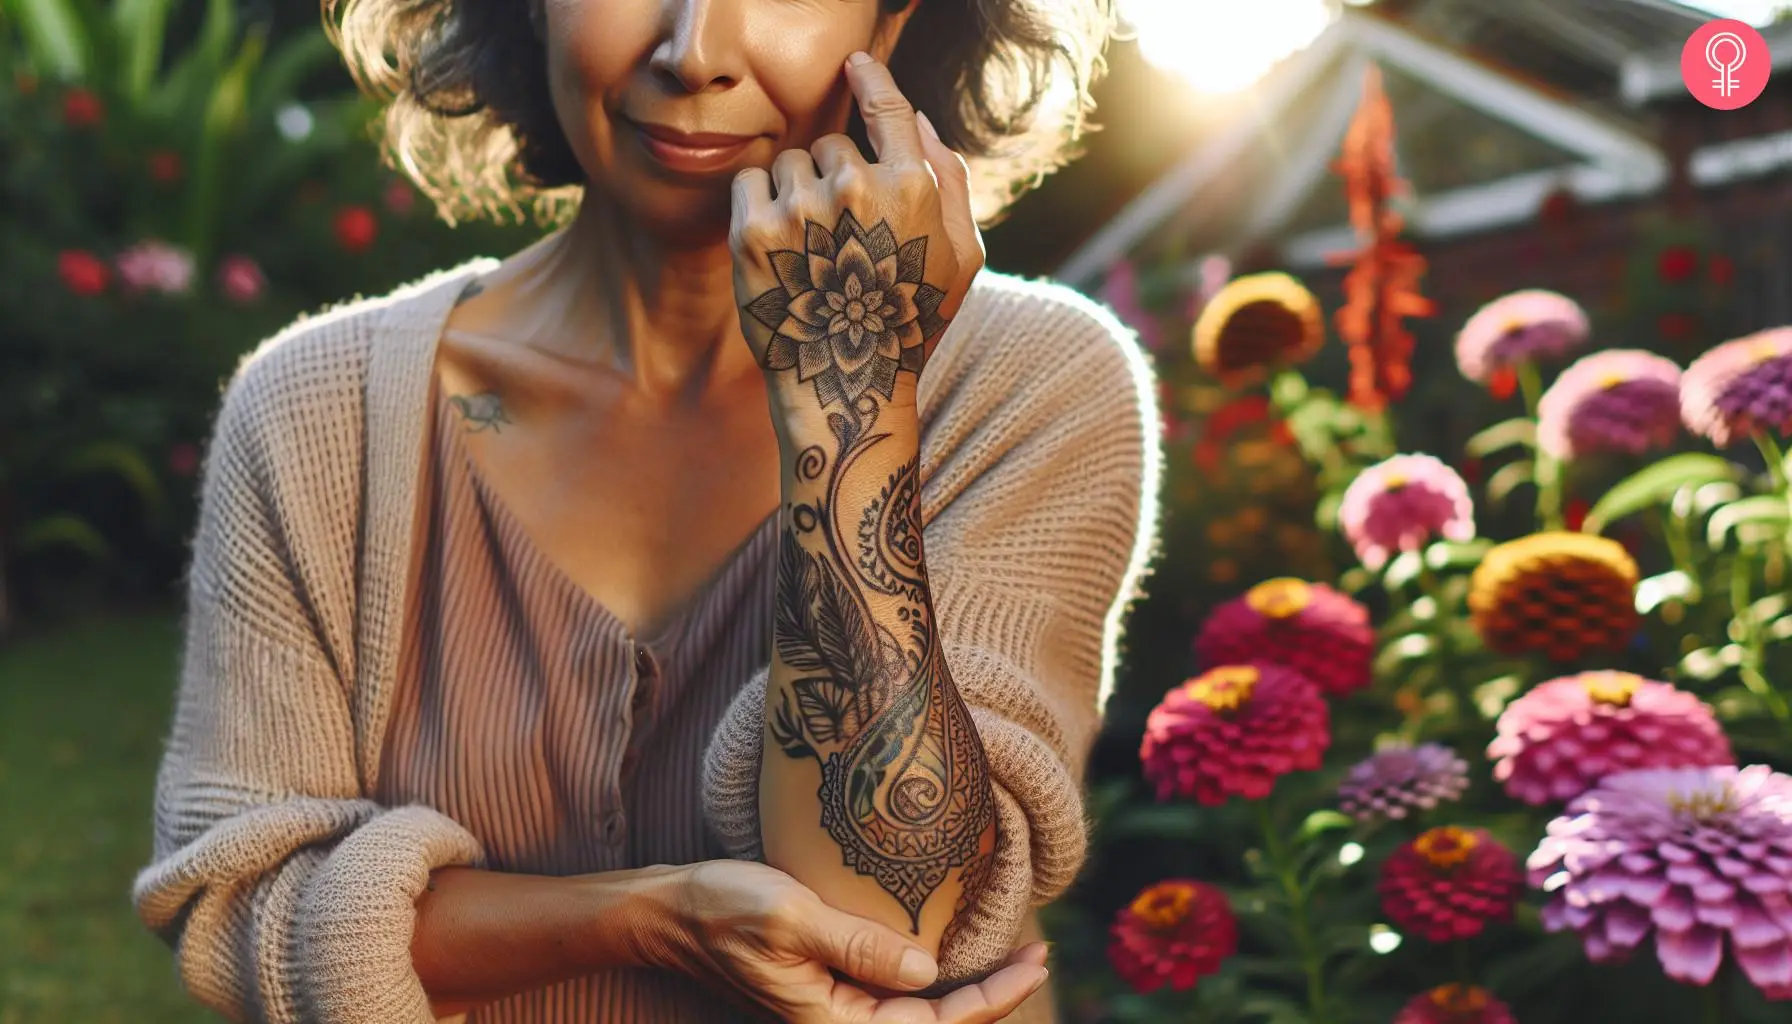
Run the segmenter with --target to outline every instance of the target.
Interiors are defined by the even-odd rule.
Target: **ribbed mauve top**
[[[775,512],[742,541],[707,585],[651,640],[637,640],[614,615],[543,554],[480,473],[463,441],[466,424],[443,395],[437,398],[431,453],[436,468],[415,623],[405,637],[377,799],[386,805],[428,804],[461,824],[481,842],[493,870],[565,875],[724,857],[704,826],[699,786],[704,750],[731,698],[768,656]],[[725,1003],[683,977],[663,972],[625,971],[595,975],[509,999],[473,1012],[468,1022],[711,1022],[736,1019]]]

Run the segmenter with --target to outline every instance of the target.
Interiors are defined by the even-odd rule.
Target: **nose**
[[[738,77],[735,64],[739,56],[735,41],[741,37],[730,23],[737,20],[740,0],[665,0],[667,26],[664,38],[655,48],[649,65],[656,74],[692,94],[700,93],[717,85],[730,86]]]

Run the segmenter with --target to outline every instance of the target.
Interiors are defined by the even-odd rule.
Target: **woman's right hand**
[[[1003,1019],[1046,980],[1044,944],[1037,943],[1016,952],[1006,965],[979,983],[967,984],[935,999],[873,993],[911,992],[928,987],[937,979],[937,963],[922,947],[889,926],[831,908],[791,876],[760,863],[745,861],[710,861],[681,867],[661,890],[659,922],[638,953],[647,962],[689,974],[720,992],[762,1007],[795,1024],[982,1024]],[[851,980],[839,980],[830,968],[845,974]]]

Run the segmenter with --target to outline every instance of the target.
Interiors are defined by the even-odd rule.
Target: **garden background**
[[[1710,12],[1651,0],[1487,7],[1454,0],[1310,1],[1316,25],[1240,82],[1211,78],[1225,50],[1116,43],[1088,155],[1026,198],[986,237],[995,269],[1057,276],[1104,300],[1138,331],[1162,381],[1164,544],[1129,621],[1124,661],[1088,780],[1098,830],[1083,881],[1048,913],[1065,1010],[1076,1021],[1499,1021],[1747,1021],[1780,1019],[1745,951],[1770,948],[1717,919],[1762,912],[1792,937],[1792,799],[1772,789],[1751,822],[1785,819],[1783,845],[1720,855],[1755,884],[1706,900],[1697,930],[1733,928],[1705,980],[1672,980],[1648,933],[1625,963],[1591,964],[1587,922],[1560,929],[1559,891],[1523,868],[1570,797],[1561,760],[1625,766],[1637,728],[1693,768],[1723,761],[1790,769],[1785,432],[1785,337],[1755,333],[1791,322],[1792,186],[1786,171],[1792,96],[1782,77],[1750,109],[1720,116],[1647,79]],[[531,225],[445,225],[376,155],[363,130],[369,118],[307,6],[195,0],[5,0],[0,14],[0,527],[0,1022],[204,1020],[179,990],[169,955],[133,918],[127,889],[148,852],[149,798],[174,686],[179,591],[201,462],[220,386],[243,352],[300,314],[387,289],[476,254],[504,256],[537,236]],[[1575,358],[1608,348],[1647,350],[1676,364],[1669,416],[1655,363],[1599,365],[1596,385],[1561,384],[1556,405],[1603,423],[1596,398],[1624,384],[1644,387],[1618,417],[1639,441],[1618,452],[1545,442],[1538,399]],[[1137,23],[1222,38],[1303,4],[1138,2]],[[1449,753],[1370,781],[1347,775],[1357,761],[1426,741]],[[1716,409],[1741,378],[1759,383],[1755,416],[1687,421],[1688,394]],[[1480,335],[1463,327],[1485,304],[1527,287],[1563,298],[1502,306]],[[1678,370],[1743,336],[1755,339],[1697,379]],[[1325,654],[1327,664],[1284,664],[1291,637]],[[1233,726],[1252,737],[1231,761],[1210,744]],[[1521,713],[1530,726],[1491,758],[1488,744]],[[1616,588],[1623,594],[1609,619],[1574,623]],[[1371,535],[1390,518],[1403,528],[1380,560]],[[1400,494],[1437,497],[1434,505],[1369,507]],[[1551,794],[1536,800],[1514,789],[1534,776]],[[1721,806],[1737,783],[1704,780]],[[1423,451],[1441,462],[1382,463]],[[1792,52],[1769,26],[1776,62]],[[1546,611],[1499,617],[1526,600]]]

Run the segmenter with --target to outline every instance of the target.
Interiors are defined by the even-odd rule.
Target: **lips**
[[[661,125],[630,121],[634,136],[645,152],[658,163],[673,171],[695,174],[711,173],[729,168],[757,137],[717,133],[687,133]]]

